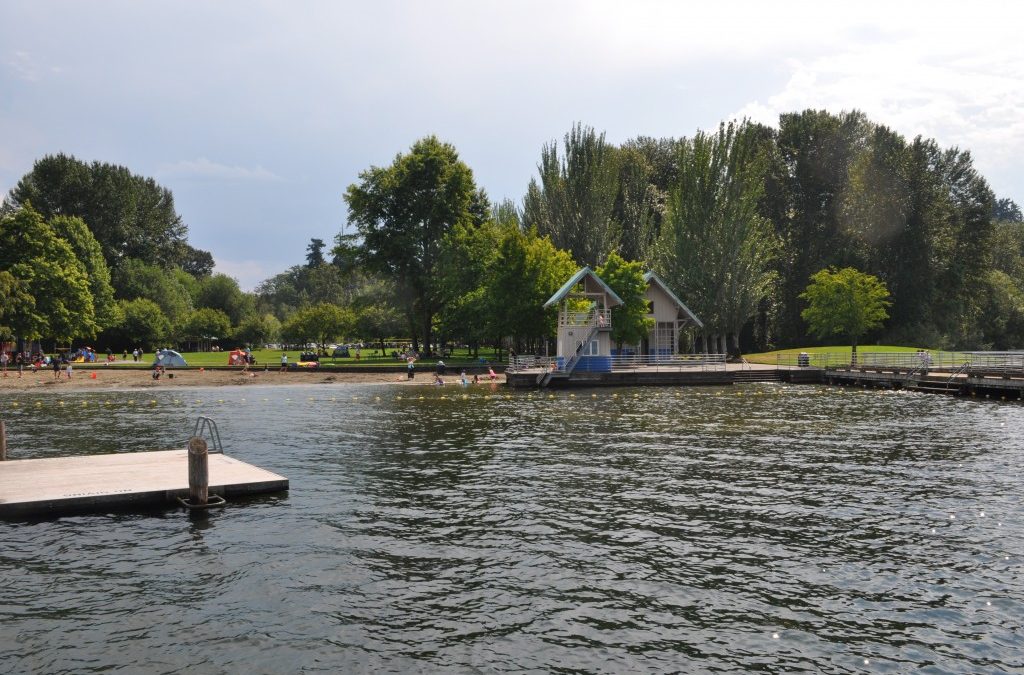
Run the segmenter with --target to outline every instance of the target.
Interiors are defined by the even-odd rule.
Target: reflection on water
[[[446,387],[339,386],[15,396],[2,404],[14,458],[180,447],[199,413],[217,419],[228,453],[290,477],[290,494],[249,499],[197,517],[176,511],[78,516],[38,522],[0,522],[0,664],[5,672],[80,672],[93,670],[235,672],[467,670],[704,671],[766,670],[999,672],[1024,669],[1024,585],[1020,573],[1024,536],[1020,463],[1024,426],[1020,407],[915,394],[753,384],[736,388],[591,390],[550,394]]]

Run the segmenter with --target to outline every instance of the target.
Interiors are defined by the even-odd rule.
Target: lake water
[[[764,384],[720,388],[583,390],[556,394],[391,385],[204,389],[65,395],[16,394],[0,402],[14,459],[182,446],[199,413],[217,420],[228,454],[290,477],[291,493],[236,501],[203,519],[178,511],[85,515],[38,522],[0,522],[0,673],[255,673],[394,671],[738,672],[751,670],[836,672],[1020,672],[1024,667],[1024,482],[1020,474],[1024,434],[1024,407],[1014,404],[907,393]]]

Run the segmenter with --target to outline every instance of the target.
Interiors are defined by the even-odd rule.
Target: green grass
[[[802,351],[810,355],[827,353],[838,354],[844,357],[849,356],[852,352],[852,347],[848,345],[837,346],[804,347],[752,354],[745,354],[743,358],[752,363],[775,364],[779,355],[788,358],[796,358]],[[858,353],[869,352],[914,352],[924,348],[887,345],[858,345]]]

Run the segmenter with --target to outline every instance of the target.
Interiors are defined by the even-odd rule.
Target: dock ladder
[[[196,421],[192,436],[202,438],[207,441],[208,449],[208,453],[218,453],[223,454],[223,449],[217,425],[212,419],[204,416],[199,416]]]

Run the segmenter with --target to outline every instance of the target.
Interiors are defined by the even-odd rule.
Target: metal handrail
[[[611,310],[593,308],[589,310],[581,312],[568,312],[560,313],[558,324],[561,327],[580,327],[592,325],[596,325],[602,328],[610,328],[612,324],[612,317]]]
[[[654,354],[652,355],[618,355],[609,357],[611,364],[612,370],[635,370],[639,368],[661,370],[681,370],[685,368],[699,368],[703,370],[726,370],[727,354],[678,354],[668,355]]]
[[[219,431],[215,422],[210,418],[203,416],[199,416],[196,421],[192,436],[202,438],[208,441],[208,453],[219,453],[223,454],[223,448],[220,437]],[[209,433],[208,437],[204,434]]]
[[[971,366],[970,362],[965,362],[958,368],[950,374],[945,383],[948,386],[953,380],[956,377],[962,373],[966,372],[970,373]]]

